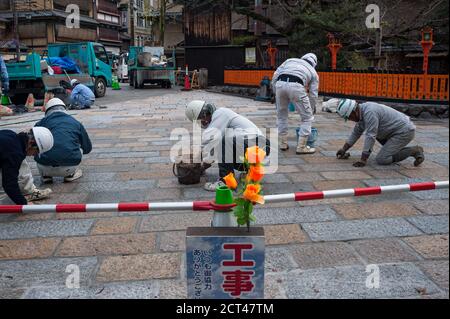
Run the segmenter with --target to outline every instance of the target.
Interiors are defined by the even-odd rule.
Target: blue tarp
[[[82,73],[75,61],[68,57],[51,57],[46,60],[48,60],[48,64],[52,66],[58,66],[60,67],[68,73],[74,74],[78,74]]]

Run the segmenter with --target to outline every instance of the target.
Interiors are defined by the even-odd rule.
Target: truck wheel
[[[95,96],[98,98],[104,97],[106,94],[107,83],[106,82],[103,78],[97,78],[95,82]]]

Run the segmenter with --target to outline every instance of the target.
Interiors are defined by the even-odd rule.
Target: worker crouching
[[[418,167],[425,161],[424,150],[421,146],[407,147],[415,138],[416,128],[408,116],[389,107],[381,104],[371,102],[360,104],[353,100],[346,99],[338,101],[337,113],[345,120],[350,120],[357,123],[351,135],[342,149],[338,151],[337,156],[340,159],[348,158],[347,150],[351,149],[364,133],[366,137],[361,160],[354,164],[355,167],[363,167],[367,165],[368,160],[372,153],[376,140],[383,146],[375,159],[379,165],[388,165],[401,162],[410,157],[415,159],[414,165]]]
[[[71,84],[73,89],[70,98],[71,107],[78,109],[90,109],[95,102],[95,96],[91,89],[84,85],[80,83],[77,79],[72,79]]]
[[[69,114],[67,114],[66,107],[63,101],[55,97],[48,102],[44,118],[35,125],[48,128],[52,133],[55,138],[55,144],[52,150],[36,158],[37,166],[44,183],[53,183],[53,177],[63,177],[65,182],[72,182],[82,177],[82,171],[79,167],[82,161],[83,154],[89,154],[92,150],[92,143],[83,125]]]

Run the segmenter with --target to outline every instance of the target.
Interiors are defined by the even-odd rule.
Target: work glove
[[[357,168],[361,168],[366,166],[369,158],[370,157],[370,153],[363,153],[360,161],[356,162],[353,166]]]
[[[342,160],[349,159],[351,154],[346,152],[350,149],[350,146],[348,144],[344,144],[346,145],[341,149],[338,151],[336,155],[338,159]]]

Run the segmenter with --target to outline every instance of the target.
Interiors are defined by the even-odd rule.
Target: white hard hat
[[[205,101],[195,100],[197,101],[193,101],[188,104],[186,110],[186,117],[192,122],[194,122],[198,120],[201,112],[206,104],[206,102]]]
[[[80,82],[76,79],[72,79],[71,81],[71,85],[74,86],[75,84],[79,84]]]
[[[355,100],[346,99],[342,99],[344,100],[341,100],[338,106],[337,113],[343,118],[347,121],[354,110],[356,109],[357,103]]]
[[[49,100],[45,107],[45,111],[47,112],[49,110],[53,107],[57,106],[61,106],[66,107],[65,103],[62,100],[58,98],[52,98],[54,99]]]
[[[54,139],[52,134],[50,130],[44,127],[35,127],[31,130],[33,131],[34,138],[39,149],[39,153],[42,154],[52,149],[54,145]]]
[[[314,68],[316,67],[318,63],[318,59],[316,55],[313,53],[309,53],[305,55],[300,59],[310,62]]]
[[[323,108],[326,109],[333,110],[337,110],[339,105],[341,101],[341,99],[333,98],[323,103]]]

